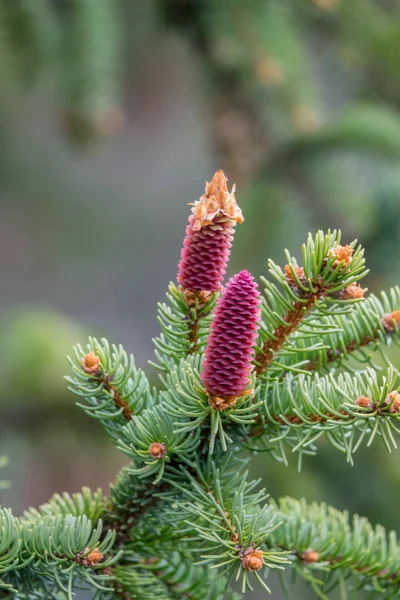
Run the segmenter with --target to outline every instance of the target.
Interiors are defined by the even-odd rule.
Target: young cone
[[[249,388],[249,377],[252,371],[253,347],[257,336],[258,322],[260,318],[260,301],[257,286],[251,274],[247,271],[242,271],[229,280],[217,305],[205,354],[205,360],[202,375],[202,381],[210,397],[210,403],[215,409],[220,410],[227,408],[235,402],[238,397],[245,395]]]
[[[229,193],[225,174],[221,170],[216,172],[211,182],[206,184],[205,193],[193,206],[186,232],[178,268],[178,283],[185,291],[188,302],[201,292],[213,293],[220,290],[225,273],[233,237],[235,224],[243,221],[242,213],[236,202],[234,194],[235,186]]]

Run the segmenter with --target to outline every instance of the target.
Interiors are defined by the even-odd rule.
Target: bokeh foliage
[[[304,229],[340,225],[346,237],[359,237],[367,249],[368,263],[374,273],[367,284],[376,291],[386,279],[396,284],[400,271],[398,259],[400,203],[399,159],[400,155],[399,81],[400,7],[398,0],[219,0],[148,0],[109,2],[102,0],[0,0],[0,136],[14,105],[32,89],[44,90],[55,105],[62,136],[78,145],[118,129],[123,124],[119,107],[128,82],[135,86],[135,78],[125,67],[138,63],[154,42],[174,35],[182,39],[192,62],[199,70],[199,93],[217,165],[223,166],[232,181],[237,181],[248,226],[238,231],[234,265],[250,267],[256,273],[266,273],[265,257],[281,251],[281,238],[289,237],[295,247]],[[349,507],[391,526],[398,526],[395,504],[398,482],[395,455],[382,458],[379,451],[360,450],[359,466],[352,470],[335,459],[323,448],[318,458],[305,461],[309,488],[319,492],[321,500]],[[32,327],[22,320],[19,325],[7,314],[1,352],[7,359],[8,388],[13,398],[26,400],[27,385],[37,384],[36,403],[59,398],[64,346],[53,349],[52,314],[47,315],[45,327],[37,320],[36,332],[50,331],[40,353],[32,352]],[[267,467],[274,495],[287,490],[284,476],[277,477],[273,463]],[[50,380],[34,377],[41,359],[46,365],[50,354],[55,363]],[[288,474],[305,495],[304,485],[289,467]],[[333,483],[339,475],[345,479],[341,489]],[[7,151],[7,139],[1,136],[3,151]],[[22,347],[24,368],[20,373]]]

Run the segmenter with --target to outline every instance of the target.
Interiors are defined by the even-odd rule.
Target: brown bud
[[[400,310],[396,310],[392,312],[385,314],[382,319],[382,324],[384,328],[385,328],[387,332],[393,332],[394,329],[393,324],[394,321],[398,329],[399,327],[400,329]]]
[[[219,411],[225,410],[235,405],[238,399],[242,397],[248,396],[254,394],[254,389],[248,388],[244,390],[240,394],[233,396],[217,396],[207,393],[208,397],[208,403],[214,410]]]
[[[213,296],[214,292],[205,290],[195,291],[184,289],[184,300],[188,306],[195,306],[197,301],[199,308],[202,308]]]
[[[85,556],[86,552],[88,552],[89,548],[85,548],[84,551],[79,554],[77,558],[78,562],[84,566],[88,567],[92,567],[97,565],[104,557],[102,553],[100,552],[98,548],[95,548],[91,551]]]
[[[228,397],[222,397],[209,395],[208,404],[216,411],[220,411],[225,410],[236,404],[237,398],[236,396]]]
[[[365,408],[372,408],[373,404],[371,399],[365,396],[360,396],[355,399],[355,404],[360,407]]]
[[[218,216],[225,217],[240,224],[243,220],[242,212],[236,202],[235,195],[235,185],[229,193],[227,184],[227,178],[222,170],[215,173],[210,183],[206,182],[205,194],[197,201],[193,205],[192,212],[194,217],[192,223],[193,230],[196,231],[208,225]]]
[[[340,298],[349,300],[363,298],[364,296],[364,292],[363,288],[359,285],[355,283],[353,283],[341,290],[340,294]]]
[[[396,391],[392,391],[386,396],[385,403],[386,405],[390,405],[389,412],[394,413],[400,413],[400,393]]]
[[[301,555],[301,560],[306,563],[309,564],[313,563],[318,561],[319,557],[319,554],[311,549],[312,548],[307,548]]]
[[[91,351],[85,355],[84,356],[82,360],[82,366],[85,372],[89,373],[90,374],[94,374],[99,372],[100,361],[99,357],[95,355],[93,351]]]
[[[264,563],[263,552],[262,550],[256,550],[252,548],[248,548],[243,554],[241,557],[241,561],[243,568],[249,571],[257,571],[262,568]]]
[[[296,280],[293,275],[292,270],[289,264],[286,264],[284,268],[285,275],[286,279],[290,286],[297,286],[297,284]],[[293,267],[293,270],[295,274],[302,284],[306,282],[304,270],[302,267]]]
[[[166,454],[166,448],[164,444],[159,442],[153,442],[149,447],[148,451],[151,456],[155,459],[159,459],[164,457]]]
[[[353,249],[349,245],[343,246],[337,244],[335,248],[331,248],[329,252],[329,256],[335,258],[335,260],[333,263],[333,267],[335,267],[343,261],[342,268],[347,267],[350,263],[352,259]]]

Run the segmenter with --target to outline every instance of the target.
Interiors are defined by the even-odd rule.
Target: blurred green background
[[[187,203],[197,199],[216,169],[223,168],[232,184],[237,182],[237,198],[246,219],[238,228],[229,273],[246,267],[256,275],[265,274],[267,256],[282,263],[285,246],[297,255],[307,232],[322,228],[341,228],[346,241],[357,237],[364,246],[371,273],[366,284],[372,292],[400,282],[400,0],[0,0],[0,377],[0,454],[10,456],[3,476],[12,480],[12,489],[0,490],[0,501],[17,511],[46,500],[53,492],[74,491],[85,485],[106,487],[123,461],[99,429],[76,408],[62,378],[68,369],[65,357],[74,342],[84,343],[88,335],[105,336],[134,352],[141,366],[152,356],[151,338],[157,333],[156,304],[174,276],[188,213]],[[326,501],[400,530],[397,502],[400,485],[399,459],[377,446],[358,453],[355,468],[346,464],[343,456],[322,444],[318,457],[307,459],[299,476],[294,462],[288,469],[260,455],[253,468],[273,496],[287,494]],[[294,586],[293,598],[313,598],[312,592]],[[275,599],[281,597],[277,581],[271,581]]]

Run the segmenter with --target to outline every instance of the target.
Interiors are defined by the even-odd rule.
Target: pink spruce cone
[[[253,348],[257,336],[258,324],[260,317],[260,302],[257,286],[251,274],[244,270],[229,280],[217,304],[205,353],[205,359],[202,375],[202,382],[210,396],[210,403],[216,410],[222,410],[234,404],[238,397],[249,391],[249,377],[253,368],[251,363],[254,353]]]
[[[235,224],[243,221],[242,213],[236,202],[234,194],[235,185],[229,193],[227,185],[227,179],[222,170],[216,172],[211,182],[206,184],[205,193],[193,206],[186,232],[178,268],[178,283],[185,290],[191,292],[215,292],[220,290],[225,273],[231,248]]]

